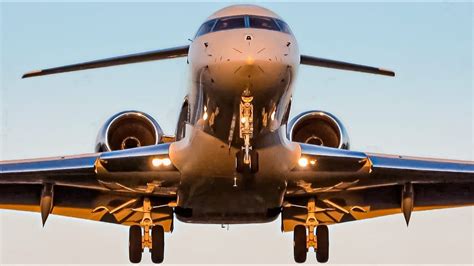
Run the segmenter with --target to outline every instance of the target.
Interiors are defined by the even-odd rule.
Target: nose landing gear
[[[239,109],[240,112],[239,135],[242,140],[243,138],[244,144],[241,149],[236,155],[236,171],[242,173],[249,169],[252,174],[258,172],[259,165],[258,162],[258,153],[252,149],[251,143],[251,139],[253,135],[253,131],[254,127],[253,122],[253,96],[252,96],[249,88],[246,88],[242,94]]]
[[[308,249],[311,247],[315,250],[317,261],[323,263],[327,262],[329,257],[329,236],[328,227],[325,225],[320,225],[315,216],[315,213],[327,211],[325,209],[321,209],[315,206],[315,199],[311,198],[308,202],[307,206],[292,206],[306,208],[308,212],[305,224],[303,225],[296,225],[294,229],[294,260],[298,263],[302,263],[306,261]]]
[[[242,150],[236,153],[236,171],[240,173],[248,172],[253,173],[259,172],[258,171],[259,167],[258,160],[258,152],[257,152],[253,150],[249,150],[247,156],[248,156],[247,163],[246,162],[245,157],[246,159],[246,155],[244,150]]]

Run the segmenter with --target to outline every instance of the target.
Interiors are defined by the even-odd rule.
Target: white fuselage
[[[298,146],[290,143],[286,137],[286,128],[293,89],[292,85],[298,70],[300,55],[295,37],[291,33],[257,28],[246,27],[206,33],[195,38],[189,49],[188,59],[191,75],[189,90],[180,117],[185,120],[186,126],[184,132],[170,148],[170,157],[183,176],[178,197],[178,206],[185,211],[176,213],[181,220],[192,222],[227,223],[252,222],[262,222],[275,218],[273,211],[277,210],[281,207],[285,185],[285,174],[295,166],[299,153]],[[252,109],[251,136],[250,142],[253,150],[258,150],[260,168],[258,172],[253,174],[236,172],[236,153],[245,146],[242,134],[242,121],[250,119],[242,117],[242,105],[244,96],[251,100]],[[246,16],[250,13],[237,14]]]

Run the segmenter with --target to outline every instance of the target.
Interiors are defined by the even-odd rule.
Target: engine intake
[[[151,145],[155,145],[161,142],[163,134],[162,130],[158,123],[152,117],[145,113],[137,111],[126,111],[116,114],[107,120],[100,130],[96,142],[95,151],[99,152],[121,150]]]
[[[309,111],[300,114],[291,120],[288,127],[288,138],[292,141],[341,149],[349,149],[349,139],[346,130],[340,120],[330,113],[322,111]]]

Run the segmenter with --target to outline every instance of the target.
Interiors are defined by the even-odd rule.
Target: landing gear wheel
[[[318,225],[316,229],[317,247],[316,253],[316,257],[318,262],[323,263],[327,262],[329,257],[329,236],[328,227],[325,225]]]
[[[251,165],[251,169],[250,167],[251,173],[255,173],[258,172],[259,168],[259,161],[258,152],[252,150],[251,152],[250,150]]]
[[[134,225],[130,227],[129,232],[129,259],[131,263],[138,263],[141,261],[142,255],[142,232],[141,227],[137,225]]]
[[[164,259],[164,231],[163,227],[159,225],[156,225],[152,227],[151,234],[152,241],[151,258],[153,263],[162,263]]]
[[[246,166],[243,161],[244,156],[244,152],[241,150],[236,153],[236,171],[240,173],[242,173],[246,167]]]
[[[258,172],[259,168],[259,161],[258,152],[251,150],[249,151],[250,159],[250,165],[245,164],[244,161],[244,152],[245,151],[241,150],[236,153],[236,171],[240,173],[249,172],[254,173]]]
[[[294,229],[294,258],[295,262],[299,263],[303,263],[306,261],[307,251],[306,241],[307,239],[306,227],[303,225],[296,225]]]

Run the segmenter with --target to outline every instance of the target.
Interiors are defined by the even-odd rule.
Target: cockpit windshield
[[[199,28],[199,29],[196,35],[196,37],[203,35],[207,33],[211,32],[212,29],[216,21],[217,20],[211,20],[206,22]]]
[[[291,30],[287,23],[279,19],[275,19],[275,20],[277,23],[281,31],[285,33],[292,34]]]
[[[221,18],[217,20],[217,22],[214,27],[213,31],[218,31],[232,29],[241,28],[245,28],[245,20],[244,16],[240,16],[242,17],[235,17]]]
[[[278,26],[273,18],[265,17],[260,17],[250,16],[249,19],[249,27],[252,28],[266,29],[271,30],[278,31],[280,30]]]
[[[199,29],[196,35],[196,37],[212,32],[234,29],[241,28],[253,28],[271,30],[291,34],[291,31],[288,25],[283,21],[279,19],[268,17],[246,15],[244,16],[240,16],[224,17],[210,20],[204,23]]]

